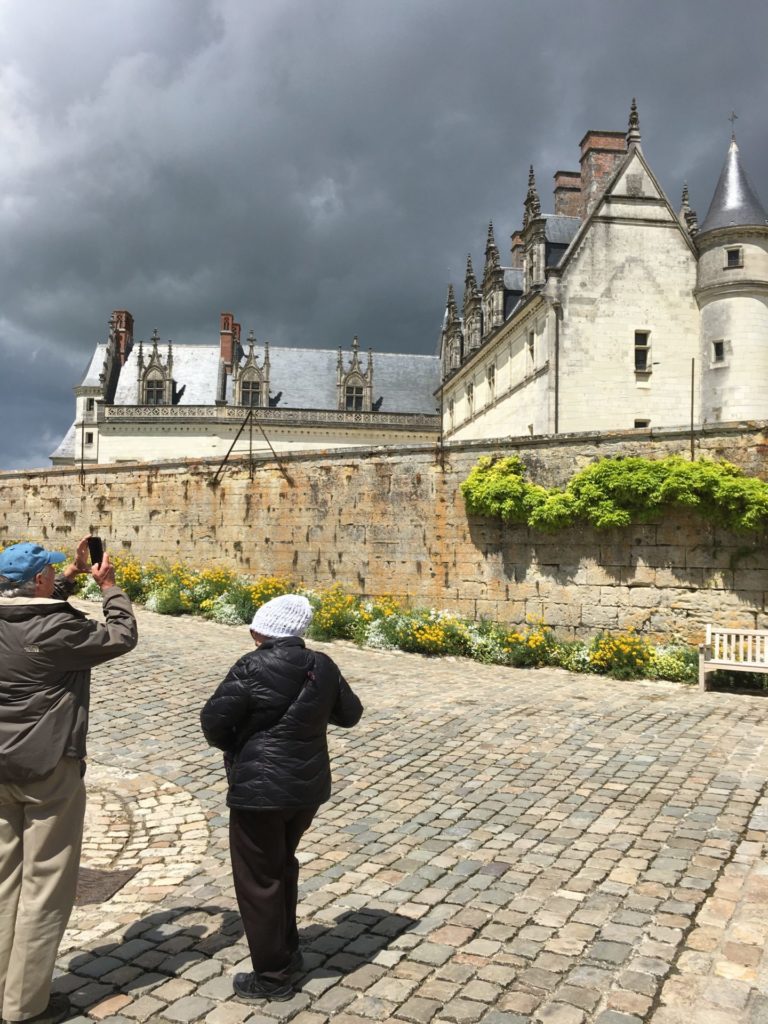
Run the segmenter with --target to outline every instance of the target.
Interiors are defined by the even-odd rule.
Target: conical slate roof
[[[768,215],[750,182],[742,165],[738,145],[733,138],[708,212],[699,233],[725,227],[747,225],[768,225]]]

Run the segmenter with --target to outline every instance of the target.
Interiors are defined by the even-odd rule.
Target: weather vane
[[[728,119],[730,120],[732,127],[732,135],[731,133],[732,140],[735,140],[735,120],[738,120],[738,115],[733,110]]]

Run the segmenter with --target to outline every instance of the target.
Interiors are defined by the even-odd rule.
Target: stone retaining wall
[[[541,618],[564,636],[588,636],[598,630],[634,627],[657,638],[678,634],[692,640],[700,640],[705,622],[768,628],[766,535],[737,536],[709,526],[690,515],[673,515],[656,524],[619,530],[570,529],[549,535],[467,516],[458,486],[481,454],[516,451],[530,468],[531,479],[546,485],[563,484],[573,473],[596,458],[618,454],[664,455],[690,452],[690,437],[681,430],[650,436],[636,431],[623,434],[580,435],[451,445],[441,454],[432,446],[347,450],[284,457],[281,467],[273,460],[227,466],[217,487],[211,486],[217,464],[207,462],[113,466],[87,470],[83,481],[74,469],[0,474],[0,542],[30,538],[68,549],[88,530],[105,536],[111,551],[132,554],[141,560],[176,559],[196,565],[220,563],[250,574],[284,574],[313,587],[337,582],[357,593],[402,595],[417,603],[516,623]],[[768,476],[766,423],[712,427],[696,436],[696,457],[728,458],[755,475]]]

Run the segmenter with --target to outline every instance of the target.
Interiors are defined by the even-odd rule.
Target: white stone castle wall
[[[560,343],[559,430],[566,431],[629,429],[637,419],[649,420],[651,427],[685,425],[690,418],[691,360],[698,355],[699,312],[694,297],[696,266],[693,254],[673,222],[668,217],[652,222],[597,221],[567,268],[562,283],[563,314]],[[649,374],[635,373],[635,331],[649,331]],[[696,379],[701,367],[695,366]]]

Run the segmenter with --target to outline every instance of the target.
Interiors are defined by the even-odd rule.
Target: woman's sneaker
[[[239,973],[234,976],[233,987],[235,997],[241,1001],[249,1002],[262,1000],[285,1001],[289,1000],[296,994],[289,981],[267,978],[252,971],[252,973]]]

